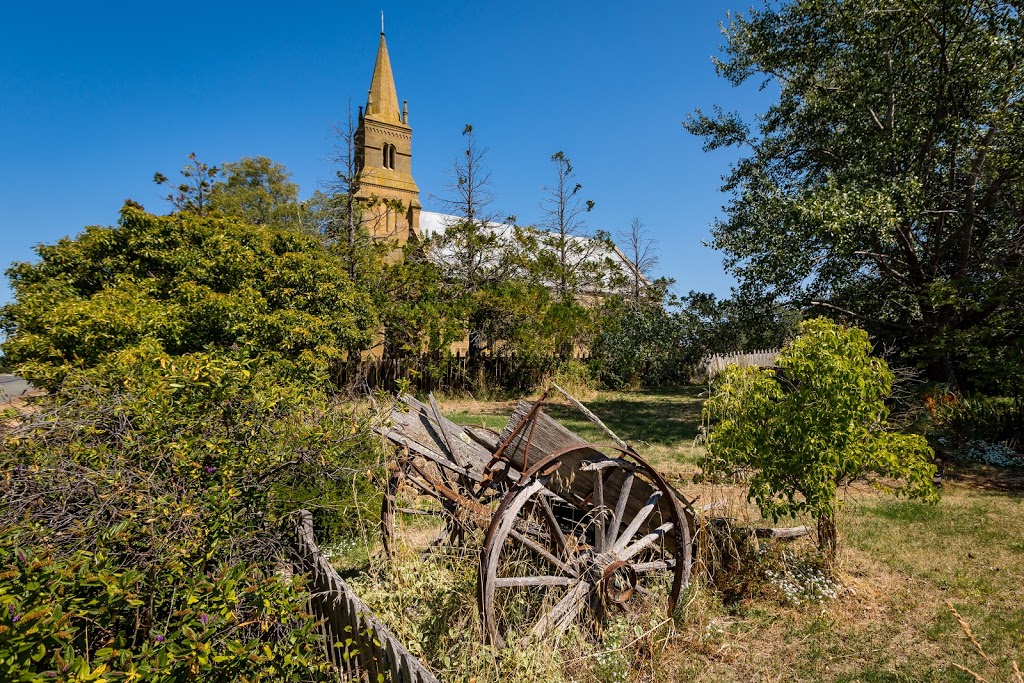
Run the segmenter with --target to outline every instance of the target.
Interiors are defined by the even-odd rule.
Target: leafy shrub
[[[657,304],[632,305],[609,301],[602,313],[599,331],[593,343],[592,353],[603,383],[613,389],[641,386],[656,386],[687,381],[693,367],[700,359],[701,352],[683,344],[679,317],[673,315]]]
[[[968,442],[987,442],[991,444],[1001,444],[1011,449],[1021,446],[1024,441],[1024,402],[1019,398],[991,397],[980,395],[963,396],[949,391],[940,391],[925,397],[925,404],[936,432],[956,444],[964,444]]]
[[[317,680],[327,675],[306,614],[301,583],[278,571],[286,559],[280,528],[299,501],[335,496],[326,507],[342,520],[355,521],[353,501],[338,497],[345,491],[374,507],[369,480],[376,452],[364,416],[345,410],[318,391],[294,384],[239,350],[170,356],[155,340],[148,340],[103,358],[95,369],[69,371],[59,393],[40,400],[35,411],[0,426],[0,501],[0,626],[8,637],[0,639],[0,664],[30,681],[73,670],[80,679],[211,680]],[[320,482],[345,482],[327,490]]]
[[[356,291],[342,266],[315,237],[246,224],[234,219],[198,216],[190,212],[156,217],[130,202],[123,207],[117,227],[90,227],[75,238],[37,247],[39,263],[17,263],[7,270],[16,300],[0,309],[0,327],[8,336],[2,347],[7,361],[35,385],[54,390],[72,370],[96,367],[121,351],[155,339],[169,355],[176,356],[212,349],[245,348],[262,363],[273,364],[286,374],[304,378],[321,378],[342,363],[346,351],[368,348],[375,324],[367,296]]]
[[[267,574],[254,567],[234,563],[209,573],[177,573],[170,567],[124,568],[115,553],[81,550],[59,557],[49,548],[23,549],[9,530],[0,536],[0,678],[9,681],[68,680],[331,680],[311,631],[314,621],[305,613],[299,579]]]
[[[818,520],[819,541],[830,555],[836,544],[834,518],[838,487],[872,474],[905,481],[902,486],[892,486],[894,492],[934,501],[932,450],[922,436],[889,432],[887,398],[892,391],[893,375],[884,360],[872,356],[867,333],[857,328],[843,327],[823,318],[801,322],[799,336],[779,353],[776,369],[728,367],[717,379],[712,397],[705,403],[704,416],[710,423],[704,472],[708,475],[750,471],[748,499],[756,502],[765,516],[773,520],[807,511]]]

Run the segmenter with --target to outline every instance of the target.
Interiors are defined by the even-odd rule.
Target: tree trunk
[[[838,543],[837,531],[835,523],[835,512],[834,508],[830,508],[827,512],[821,514],[817,520],[817,531],[819,547],[827,563],[831,566],[835,562]]]

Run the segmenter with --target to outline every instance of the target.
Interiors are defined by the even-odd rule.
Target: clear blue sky
[[[715,75],[710,59],[722,41],[718,25],[728,11],[747,7],[724,0],[702,2],[529,2],[244,3],[227,5],[156,3],[8,3],[0,32],[0,265],[33,258],[32,246],[79,233],[86,225],[114,223],[123,200],[130,197],[156,212],[168,211],[151,179],[155,170],[174,177],[191,151],[210,164],[263,154],[287,166],[305,197],[329,176],[330,128],[347,110],[365,102],[378,41],[379,9],[385,10],[388,43],[400,100],[408,99],[413,130],[413,170],[425,209],[436,210],[453,157],[460,151],[462,126],[472,122],[480,144],[486,147],[499,209],[526,224],[539,220],[540,187],[552,179],[551,153],[563,149],[573,162],[585,197],[597,201],[588,225],[616,232],[638,215],[660,244],[661,274],[675,278],[680,293],[695,289],[727,294],[732,281],[721,268],[721,256],[701,245],[726,198],[718,190],[730,153],[705,154],[679,124],[688,111],[717,103],[751,113],[764,107],[766,96],[753,87],[734,89]],[[0,303],[12,296],[3,280]]]

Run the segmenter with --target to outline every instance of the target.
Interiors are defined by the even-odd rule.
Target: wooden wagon
[[[693,507],[627,444],[621,441],[581,404],[566,393],[566,397],[609,435],[614,444],[590,444],[543,412],[546,393],[537,402],[520,401],[501,434],[455,424],[442,415],[431,395],[429,405],[403,395],[389,425],[380,432],[398,447],[398,459],[389,482],[381,517],[386,549],[391,547],[396,514],[438,515],[445,521],[441,541],[465,548],[467,538],[484,536],[479,552],[478,598],[484,631],[490,643],[500,644],[510,632],[533,638],[562,631],[584,614],[599,616],[614,606],[624,607],[630,600],[666,597],[669,615],[690,575],[694,524]]]

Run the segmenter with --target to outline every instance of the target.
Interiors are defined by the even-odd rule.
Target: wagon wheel
[[[610,605],[624,606],[637,591],[647,592],[643,585],[671,577],[667,608],[670,615],[691,569],[692,512],[684,508],[664,479],[632,451],[612,446],[600,446],[601,451],[614,452],[614,457],[605,457],[589,446],[574,446],[555,453],[536,463],[509,492],[492,518],[481,553],[478,595],[485,634],[489,642],[499,646],[513,631],[528,639],[563,631],[586,611],[598,616]]]
[[[424,458],[418,458],[403,450],[392,470],[382,500],[380,522],[382,541],[385,553],[390,557],[394,549],[396,515],[413,515],[436,518],[443,523],[443,528],[434,543],[445,542],[458,545],[464,539],[466,524],[457,505],[439,493],[436,484],[441,478],[441,472],[437,466]],[[426,500],[433,501],[424,504]]]

